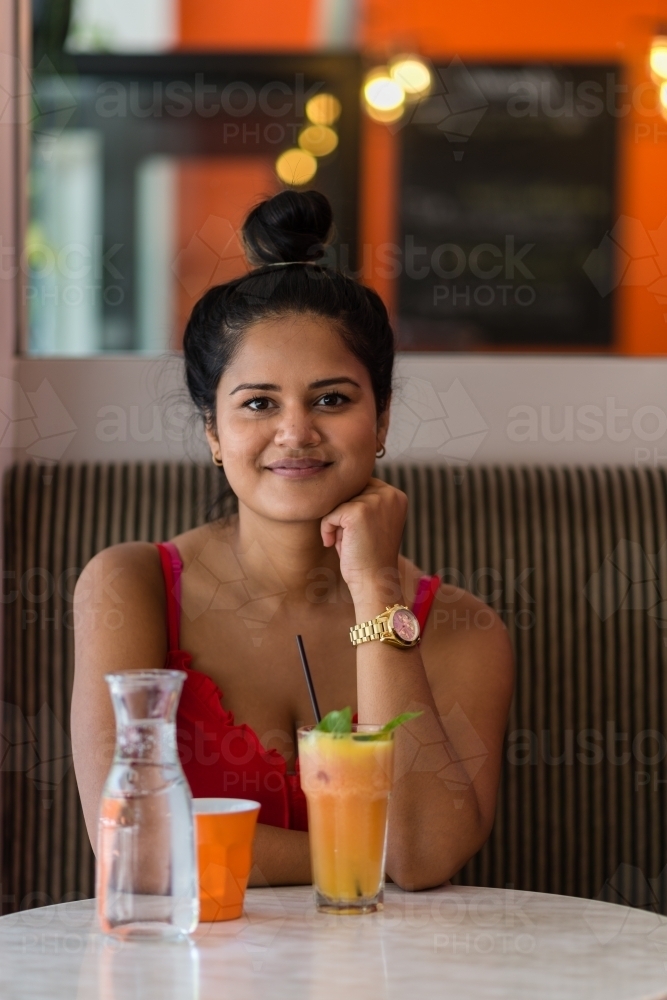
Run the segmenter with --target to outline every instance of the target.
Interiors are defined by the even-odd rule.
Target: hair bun
[[[320,259],[324,254],[333,221],[331,205],[325,195],[315,190],[302,191],[286,190],[257,204],[248,214],[242,228],[242,235],[248,260],[253,267],[271,263],[313,261]]]

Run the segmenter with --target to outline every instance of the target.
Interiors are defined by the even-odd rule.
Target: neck
[[[337,584],[345,587],[341,580],[339,558],[335,547],[326,548],[323,544],[320,529],[321,519],[299,522],[282,522],[264,518],[239,502],[239,514],[235,545],[236,553],[248,578],[256,583],[259,590],[280,585],[280,589],[287,590],[287,596],[295,600],[304,600],[309,587],[325,578],[331,581],[335,578]]]

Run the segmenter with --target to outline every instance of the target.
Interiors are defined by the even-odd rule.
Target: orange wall
[[[617,296],[616,349],[631,353],[667,353],[667,276],[662,287],[660,278],[667,275],[667,230],[663,239],[660,224],[667,219],[667,123],[650,104],[656,98],[647,75],[646,60],[651,37],[667,19],[667,0],[559,0],[558,4],[537,0],[516,0],[512,5],[490,0],[467,0],[465,4],[445,3],[441,0],[361,0],[360,44],[369,57],[381,60],[397,50],[416,50],[435,59],[457,55],[464,60],[616,61],[625,64],[631,95],[644,107],[619,120],[620,144],[619,154],[620,190],[617,214],[636,221],[625,226],[620,237],[628,258],[636,261],[625,272]],[[246,0],[240,5],[227,0],[181,0],[181,43],[184,48],[301,49],[313,47],[315,0],[292,0],[286,5],[274,0]],[[361,243],[373,247],[396,240],[396,143],[386,129],[366,119],[363,131],[361,194]],[[394,286],[374,269],[368,280],[393,307]]]
[[[652,0],[561,0],[553,4],[542,0],[515,0],[511,4],[488,0],[468,0],[464,3],[444,3],[440,0],[419,0],[411,5],[397,0],[364,0],[363,43],[368,48],[398,45],[415,46],[427,55],[456,53],[463,59],[543,59],[602,60],[618,58],[626,46],[631,20],[642,15],[658,18],[667,14],[667,4]]]
[[[312,23],[314,0],[290,0],[286,3],[274,0],[180,0],[180,40],[182,48],[268,51],[311,49],[313,29]]]
[[[240,238],[240,230],[246,215],[258,200],[276,194],[281,185],[275,173],[273,158],[257,156],[239,156],[234,158],[198,157],[184,158],[180,161],[177,175],[178,193],[178,217],[177,238],[179,250],[174,266],[175,282],[175,328],[172,332],[172,346],[181,348],[183,332],[192,309],[201,295],[208,287],[229,281],[248,270]]]

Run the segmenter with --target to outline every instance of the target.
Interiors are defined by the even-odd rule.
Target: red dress
[[[300,785],[298,757],[295,773],[288,773],[285,759],[276,749],[265,749],[254,731],[245,724],[235,724],[233,713],[223,707],[223,693],[211,678],[192,667],[192,655],[179,648],[180,616],[180,581],[182,561],[174,543],[158,543],[166,589],[168,651],[165,667],[184,671],[186,675],[177,714],[177,740],[181,762],[194,797],[232,797],[253,799],[261,803],[258,821],[265,824],[304,831],[308,830],[306,800]],[[413,609],[423,629],[440,580],[438,576],[420,578]],[[295,647],[295,670],[298,665]]]

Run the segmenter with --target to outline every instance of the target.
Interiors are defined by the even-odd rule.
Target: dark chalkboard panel
[[[606,348],[612,345],[613,296],[612,259],[605,236],[615,223],[616,124],[625,113],[619,68],[605,65],[465,65],[459,59],[435,68],[436,86],[429,97],[412,107],[398,127],[401,150],[400,210],[401,264],[399,279],[399,338],[403,349]]]

